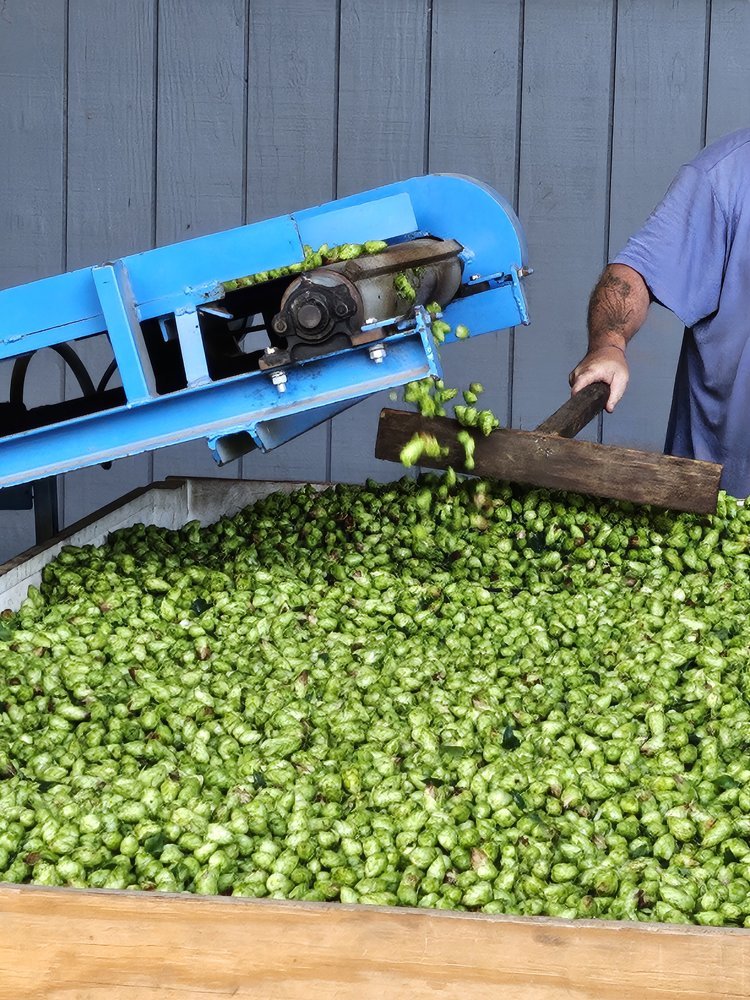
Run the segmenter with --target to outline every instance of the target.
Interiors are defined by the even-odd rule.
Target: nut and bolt
[[[272,372],[271,377],[272,382],[276,387],[279,393],[282,393],[286,391],[287,376],[285,372],[279,370]]]
[[[375,344],[370,346],[368,351],[370,359],[377,364],[382,363],[386,355],[386,348],[381,344]]]

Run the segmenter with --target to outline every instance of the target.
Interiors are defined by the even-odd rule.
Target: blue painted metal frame
[[[441,371],[425,310],[419,308],[408,322],[386,327],[384,360],[377,365],[364,345],[286,368],[286,392],[280,394],[265,371],[214,381],[210,379],[196,308],[224,297],[223,281],[302,261],[304,243],[313,246],[380,239],[399,241],[421,232],[461,242],[464,286],[482,285],[483,290],[457,298],[444,309],[446,322],[470,326],[472,336],[529,322],[519,276],[526,265],[526,248],[520,225],[507,201],[484,184],[456,175],[425,175],[289,215],[127,257],[115,261],[0,291],[0,360],[107,331],[127,398],[125,406],[0,438],[0,488],[204,436],[218,457],[223,436],[248,434],[263,451],[278,446],[369,394]],[[142,320],[174,316],[188,387],[159,397],[140,327]]]
[[[283,443],[365,396],[441,372],[435,360],[431,364],[417,330],[409,334],[399,334],[386,340],[386,356],[379,365],[371,361],[366,351],[342,351],[298,365],[288,371],[287,391],[281,396],[267,377],[240,376],[164,396],[152,404],[112,409],[55,425],[52,439],[48,428],[25,432],[0,441],[0,488],[22,483],[36,477],[41,466],[50,475],[171,444],[176,440],[208,438],[215,444],[222,436],[248,432],[258,446],[268,449]]]

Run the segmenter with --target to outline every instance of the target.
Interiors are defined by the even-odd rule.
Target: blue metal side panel
[[[27,333],[6,342],[2,338],[2,331],[0,331],[0,360],[17,356],[47,347],[103,332],[105,328],[103,316],[102,315],[61,328],[55,327],[48,328],[38,333]]]
[[[528,320],[521,309],[511,284],[507,284],[478,294],[453,301],[443,310],[443,319],[454,328],[459,324],[467,326],[472,336],[480,335],[497,330],[503,330],[519,324],[526,324]],[[452,331],[446,338],[446,343],[456,339]]]
[[[201,296],[192,296],[193,292],[207,289],[209,285],[241,276],[284,266],[303,260],[301,241],[293,220],[289,215],[171,245],[124,258],[130,277],[134,295],[142,318],[149,318],[171,310],[169,303],[184,303],[186,295],[197,301]]]
[[[329,232],[325,218],[339,216],[344,233],[348,211],[368,204],[376,218],[380,206],[393,199],[407,196],[415,218],[414,230],[457,241],[464,247],[464,282],[476,275],[510,274],[527,265],[528,255],[523,230],[509,202],[487,185],[467,177],[449,174],[430,174],[385,186],[374,191],[359,193],[296,215],[298,219],[309,218],[309,225],[316,225],[316,236]],[[456,300],[446,312],[446,321],[452,323],[464,322],[476,334],[507,328],[529,322],[523,294],[515,278],[515,288],[494,293],[491,302],[486,293],[467,299]],[[392,238],[375,227],[358,230],[355,242],[365,238]],[[304,240],[314,245],[316,240]],[[500,313],[492,314],[497,307]]]
[[[410,194],[420,228],[435,235],[457,240],[467,249],[467,263],[463,273],[466,279],[473,273],[490,274],[525,266],[528,259],[526,243],[521,225],[508,201],[486,184],[460,175],[444,174],[431,174],[417,180],[423,183],[403,182]]]
[[[82,335],[77,331],[63,329],[88,320],[86,332],[103,332],[104,320],[90,268],[84,268],[65,274],[47,278],[0,291],[0,357],[8,357]],[[55,336],[35,339],[34,334],[54,330]]]
[[[362,397],[357,397],[317,408],[313,410],[304,411],[271,420],[258,421],[255,425],[253,433],[254,439],[264,451],[268,451],[289,441],[304,433],[320,423],[334,416],[359,402]]]
[[[148,319],[207,298],[217,298],[223,294],[218,282],[240,276],[287,265],[302,260],[302,248],[296,226],[289,215],[279,218],[144,252],[123,258],[140,318]],[[7,357],[105,330],[105,324],[90,267],[0,291],[0,357]],[[39,332],[55,330],[55,335],[42,337]]]
[[[270,422],[305,412],[311,417],[318,408],[322,421],[330,407],[439,372],[438,364],[427,356],[422,338],[417,332],[388,340],[386,356],[381,364],[375,364],[364,349],[347,350],[296,366],[288,371],[287,391],[281,396],[265,373],[255,373],[175,393],[131,407],[121,407],[0,440],[0,488],[83,467],[184,441],[248,431],[261,446],[274,445]]]
[[[416,221],[415,229],[446,239],[455,239],[467,249],[464,278],[476,273],[491,274],[525,266],[527,262],[527,250],[523,230],[510,203],[490,186],[469,177],[451,174],[428,174],[360,193],[296,214],[297,218],[318,215],[322,217],[330,210],[342,211],[370,202],[400,195],[408,195]]]

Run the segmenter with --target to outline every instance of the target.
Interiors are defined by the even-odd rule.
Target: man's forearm
[[[651,299],[649,289],[639,273],[626,265],[612,264],[605,269],[591,295],[588,313],[589,344],[587,354],[570,374],[569,379],[573,395],[594,382],[603,382],[611,386],[606,408],[611,413],[621,398],[628,384],[629,370],[625,354],[626,345],[645,321]]]
[[[609,347],[614,347],[624,351],[628,342],[645,322],[650,302],[650,293],[642,277],[633,269],[623,264],[613,264],[606,267],[593,291],[589,302],[588,313],[589,353]]]

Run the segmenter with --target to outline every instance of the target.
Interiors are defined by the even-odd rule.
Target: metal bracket
[[[510,275],[514,300],[518,308],[522,325],[528,325],[530,321],[524,295],[520,283],[520,278],[528,274],[534,273],[530,268],[513,268]]]
[[[154,376],[149,360],[126,267],[121,259],[113,262],[92,267],[91,272],[106,324],[110,341],[118,366],[124,390],[130,403],[143,402],[157,396]]]
[[[186,376],[187,386],[191,388],[206,384],[211,381],[208,371],[206,356],[203,347],[199,320],[197,310],[192,306],[175,313],[175,320]]]
[[[56,476],[37,481],[33,485],[33,494],[36,544],[40,544],[47,541],[59,533],[58,485]]]

